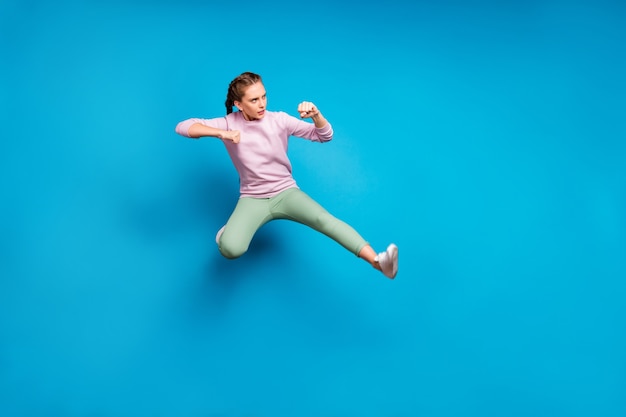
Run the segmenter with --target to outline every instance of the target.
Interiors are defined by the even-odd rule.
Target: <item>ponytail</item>
[[[226,103],[225,101],[226,113],[227,115],[233,112],[233,100],[227,98]]]

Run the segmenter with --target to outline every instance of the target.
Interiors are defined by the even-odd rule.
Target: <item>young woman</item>
[[[352,227],[328,213],[325,209],[298,188],[292,176],[292,167],[287,155],[288,138],[293,136],[319,142],[331,141],[333,134],[333,128],[313,103],[305,101],[299,104],[297,109],[301,118],[311,118],[314,123],[308,123],[282,112],[267,111],[267,95],[260,76],[247,71],[235,78],[229,85],[226,102],[226,117],[207,119],[192,118],[181,122],[176,127],[176,133],[190,138],[213,137],[222,140],[240,177],[240,198],[227,223],[217,232],[216,241],[222,255],[230,259],[237,258],[246,252],[255,233],[264,224],[275,219],[287,219],[302,223],[330,237],[391,279],[395,278],[398,268],[398,247],[391,243],[386,251],[378,254]],[[233,105],[239,110],[233,113]]]

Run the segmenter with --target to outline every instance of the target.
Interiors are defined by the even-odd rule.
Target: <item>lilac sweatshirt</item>
[[[308,123],[282,112],[273,112],[267,111],[261,120],[246,121],[240,112],[234,112],[224,117],[209,119],[192,118],[179,123],[175,129],[178,134],[189,137],[188,131],[191,125],[197,123],[223,130],[240,130],[240,143],[236,144],[229,140],[222,140],[240,177],[240,196],[262,198],[271,197],[289,188],[297,187],[296,183],[292,176],[292,166],[287,156],[288,140],[290,136],[294,136],[318,142],[326,142],[331,140],[333,136],[333,129],[329,122],[324,128],[316,128],[314,124]]]

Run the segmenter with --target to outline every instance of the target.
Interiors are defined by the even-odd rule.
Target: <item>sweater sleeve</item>
[[[288,113],[281,112],[281,116],[286,124],[289,134],[293,136],[311,140],[317,142],[327,142],[333,139],[333,130],[331,124],[327,123],[323,128],[317,128],[314,124],[303,121],[287,114]]]
[[[326,142],[332,140],[334,133],[332,126],[328,121],[327,123],[324,127],[320,128],[315,127],[320,142]]]
[[[224,130],[228,130],[228,124],[225,116],[220,118],[206,119],[196,118],[192,118],[182,121],[176,126],[175,130],[178,134],[186,137],[190,137],[188,132],[190,127],[194,124],[200,124],[211,127]]]

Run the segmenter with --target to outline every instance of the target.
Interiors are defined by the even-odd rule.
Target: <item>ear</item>
[[[237,110],[241,110],[241,102],[239,101],[233,101],[233,104],[239,109]]]

